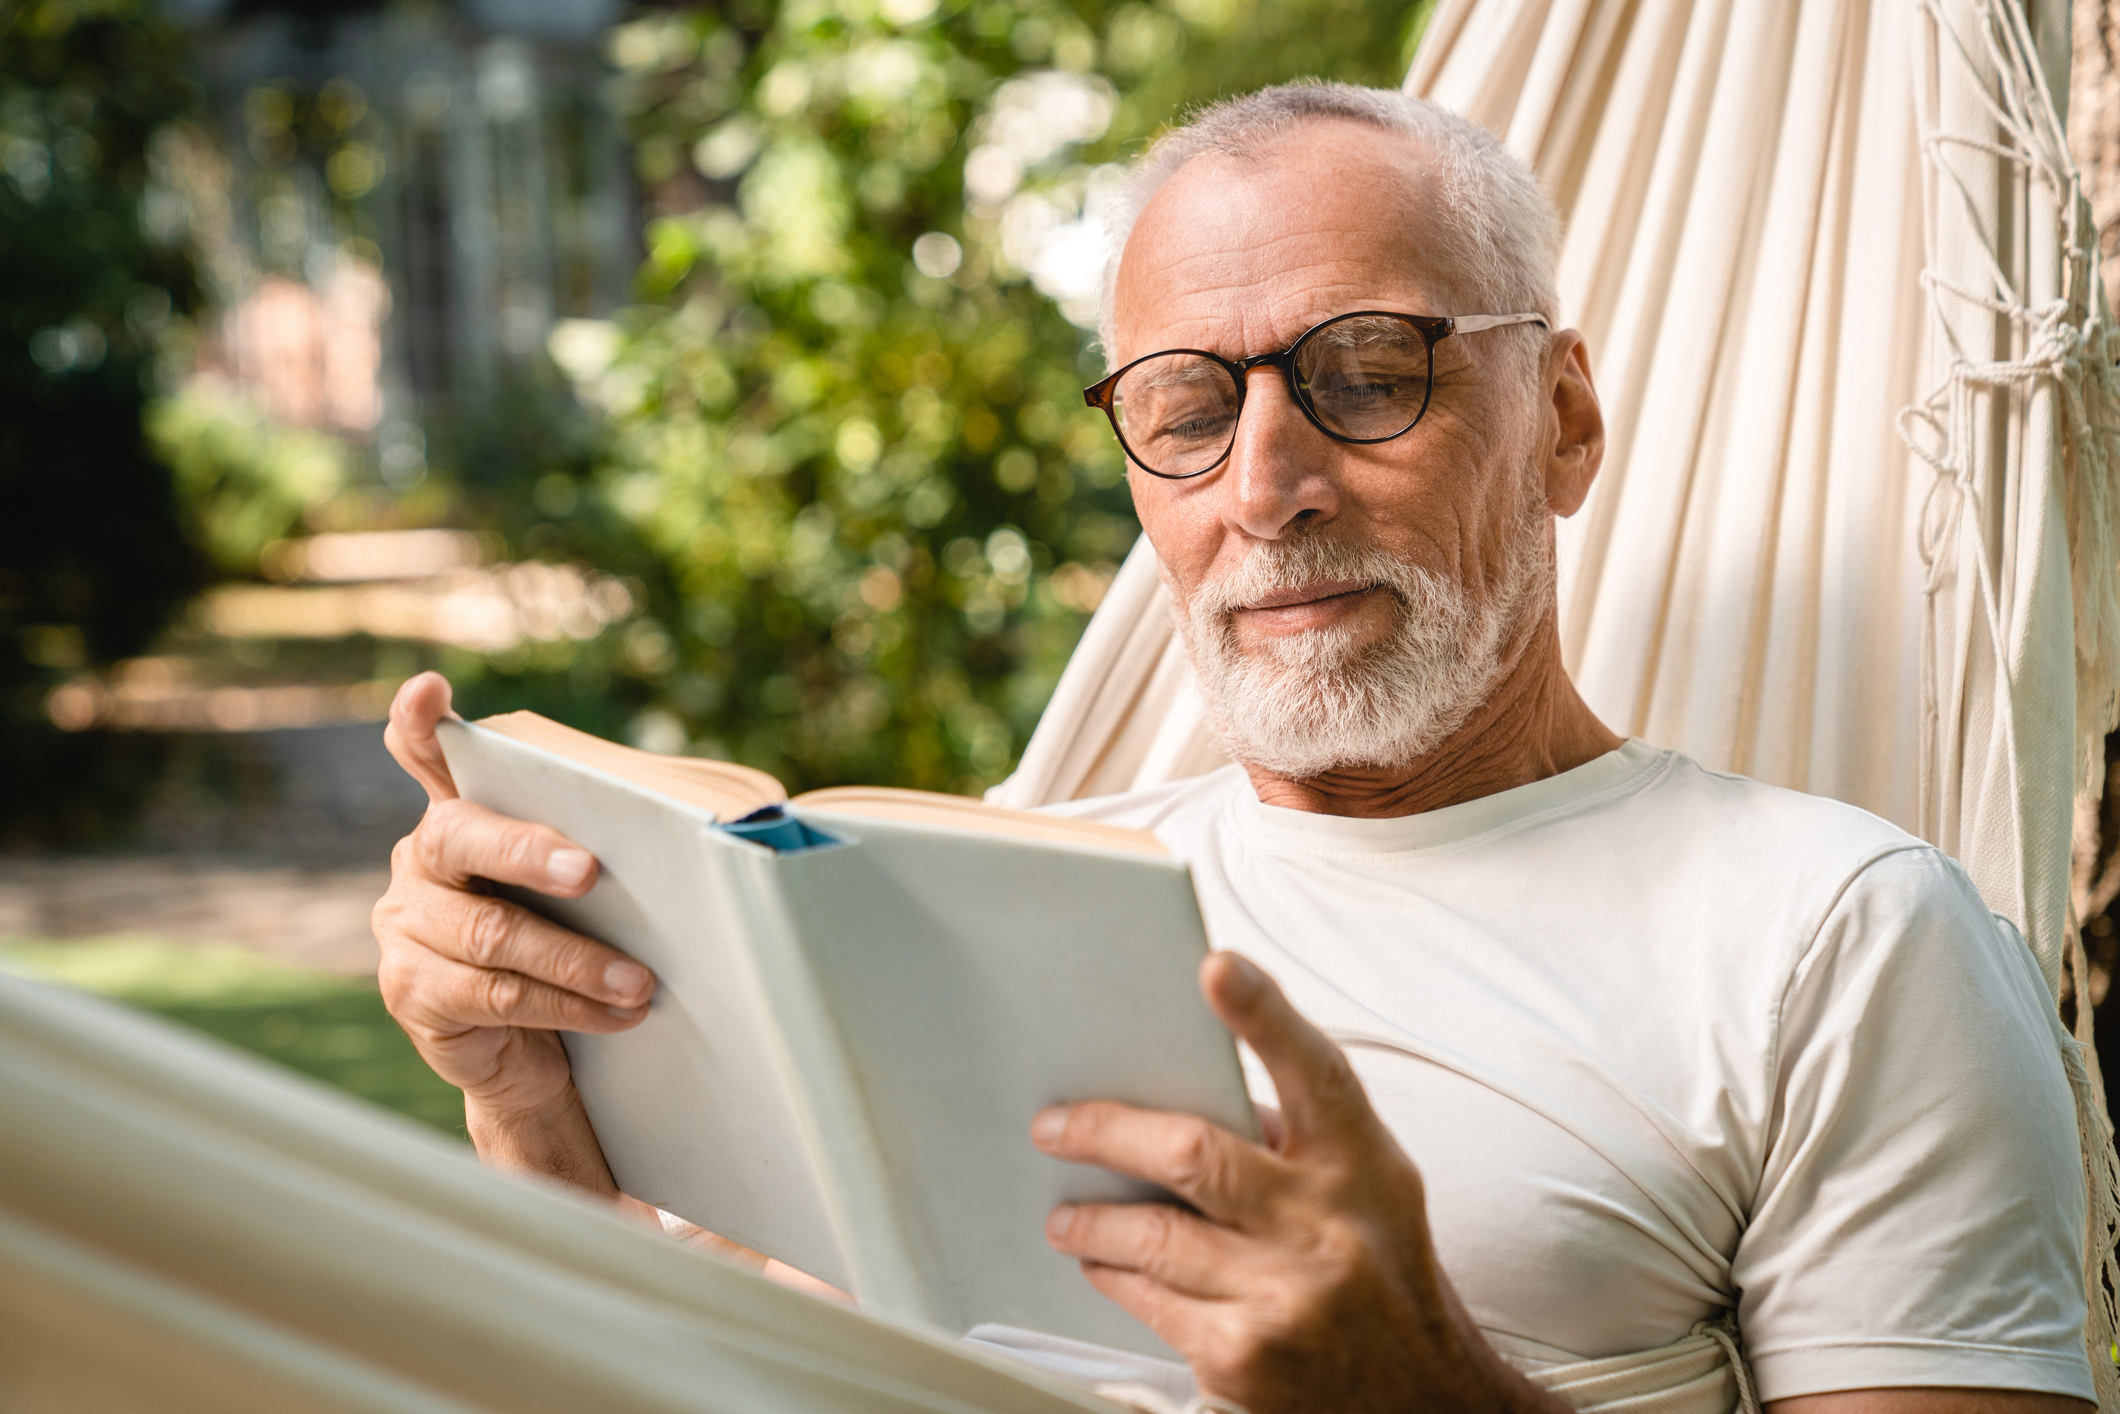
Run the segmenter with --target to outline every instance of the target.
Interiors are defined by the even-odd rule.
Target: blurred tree
[[[201,567],[182,533],[169,471],[146,450],[140,423],[159,339],[195,302],[195,275],[180,239],[158,231],[149,149],[155,134],[188,110],[191,92],[180,74],[181,38],[136,0],[32,0],[0,9],[0,495],[7,512],[0,520],[0,831],[51,839],[82,834],[152,780],[137,758],[154,744],[60,734],[44,720],[44,696],[62,676],[142,650],[200,579]]]
[[[636,307],[620,326],[561,325],[552,353],[609,419],[609,444],[590,475],[538,487],[545,536],[561,538],[577,505],[632,528],[653,554],[645,616],[630,626],[616,670],[653,697],[633,733],[643,745],[734,755],[801,787],[855,779],[974,791],[1007,772],[1104,584],[1136,534],[1116,447],[1078,392],[1101,368],[1084,332],[1097,254],[1091,216],[1119,161],[1184,106],[1306,74],[1380,85],[1399,81],[1428,6],[1403,0],[1187,0],[1109,5],[1080,0],[734,0],[723,8],[647,15],[617,29],[609,48],[625,79],[640,171],[654,207]]]
[[[330,164],[389,146],[381,118],[344,76],[262,84],[241,105],[256,181],[238,182],[214,135],[186,123],[178,44],[141,0],[39,0],[0,19],[0,400],[0,473],[24,510],[0,530],[0,766],[11,806],[60,799],[85,820],[103,813],[151,740],[53,734],[42,722],[44,696],[63,677],[145,649],[177,601],[207,576],[253,578],[271,541],[308,531],[451,523],[501,531],[514,556],[584,561],[627,580],[644,612],[601,636],[483,652],[361,640],[337,646],[376,677],[436,664],[458,678],[466,710],[529,705],[655,747],[736,755],[801,786],[862,779],[977,791],[1010,768],[1097,596],[1136,532],[1115,447],[1076,391],[1099,370],[1085,333],[1097,206],[1120,161],[1183,105],[1306,73],[1382,84],[1397,81],[1426,7],[1401,0],[1024,0],[754,0],[644,14],[609,35],[648,205],[637,305],[615,324],[565,320],[550,339],[551,366],[524,366],[485,396],[426,409],[424,481],[392,482],[360,449],[313,428],[280,426],[212,379],[147,404],[153,357],[196,303],[193,257],[220,270],[243,203],[262,210],[300,167],[321,170],[338,239],[373,261],[367,187]],[[194,633],[165,639],[161,651],[205,652]],[[258,268],[305,277],[261,246]]]

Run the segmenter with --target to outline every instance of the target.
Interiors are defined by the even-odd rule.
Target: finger
[[[1143,1273],[1083,1261],[1081,1271],[1094,1288],[1137,1319],[1190,1363],[1198,1353],[1209,1348],[1223,1309],[1217,1304],[1172,1290]]]
[[[650,970],[618,950],[565,928],[521,906],[499,897],[433,887],[415,896],[417,912],[391,920],[399,932],[441,955],[479,969],[516,973],[604,1004],[629,1009],[646,1004],[657,983]]]
[[[1366,1130],[1374,1115],[1364,1090],[1341,1049],[1297,1012],[1271,978],[1244,957],[1232,952],[1215,952],[1202,961],[1200,983],[1205,1000],[1229,1029],[1255,1051],[1274,1082],[1284,1126],[1284,1144],[1315,1138],[1350,1138]]]
[[[1032,1123],[1033,1141],[1046,1153],[1066,1161],[1092,1164],[1165,1187],[1216,1221],[1247,1228],[1263,1218],[1264,1204],[1283,1186],[1282,1163],[1264,1149],[1200,1117],[1139,1109],[1106,1100],[1043,1110]]]
[[[441,674],[429,671],[418,674],[401,685],[392,703],[384,736],[386,747],[399,764],[425,788],[431,801],[454,799],[458,794],[434,728],[439,720],[454,715],[450,710],[452,687]]]
[[[648,1014],[647,1006],[625,1008],[599,1002],[516,972],[478,968],[432,952],[419,960],[394,999],[393,1013],[408,1030],[418,1028],[428,1040],[443,1041],[479,1027],[517,1027],[532,1030],[614,1033],[632,1028]]]
[[[1073,1204],[1055,1208],[1047,1220],[1046,1234],[1049,1245],[1062,1254],[1103,1266],[1141,1273],[1175,1291],[1202,1298],[1225,1299],[1241,1294],[1250,1251],[1233,1232],[1171,1204],[1151,1202],[1126,1204]]]
[[[516,885],[559,897],[578,897],[592,888],[599,867],[593,856],[552,828],[508,817],[465,800],[448,799],[432,802],[411,839],[423,868],[434,878],[460,884],[474,878]]]

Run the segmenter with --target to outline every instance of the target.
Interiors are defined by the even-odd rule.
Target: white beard
[[[1505,673],[1504,659],[1520,621],[1543,608],[1552,578],[1551,521],[1536,497],[1512,536],[1491,594],[1476,610],[1462,585],[1373,549],[1357,549],[1317,532],[1257,543],[1233,573],[1201,583],[1173,612],[1217,732],[1234,760],[1290,778],[1310,778],[1338,768],[1400,766],[1436,748],[1486,701]],[[1393,596],[1394,624],[1382,640],[1362,646],[1345,624],[1262,640],[1250,655],[1238,647],[1232,610],[1271,593],[1324,582],[1373,582]]]

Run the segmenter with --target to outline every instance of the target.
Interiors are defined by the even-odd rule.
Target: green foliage
[[[459,1137],[464,1137],[462,1095],[431,1072],[385,1010],[373,981],[302,968],[235,947],[188,944],[135,936],[66,940],[0,939],[0,965],[115,999],[168,1018]]]
[[[16,514],[0,527],[0,783],[17,831],[50,843],[106,822],[128,784],[149,785],[158,747],[147,739],[62,737],[42,727],[42,698],[63,677],[146,649],[178,601],[210,577],[251,577],[272,540],[309,531],[450,523],[499,532],[511,556],[583,562],[624,580],[641,614],[601,635],[487,653],[362,640],[340,645],[364,674],[443,667],[470,713],[524,705],[648,745],[740,757],[800,787],[863,779],[973,792],[1009,770],[1098,594],[1136,533],[1116,447],[1077,391],[1101,370],[1082,327],[1084,290],[1047,267],[1032,236],[1074,232],[1112,170],[1184,106],[1302,74],[1394,83],[1428,7],[1399,0],[795,0],[644,13],[609,36],[647,201],[636,305],[611,324],[567,322],[554,333],[553,362],[425,409],[425,481],[382,485],[366,451],[272,424],[201,382],[151,399],[154,349],[181,344],[196,294],[187,240],[232,295],[242,270],[294,272],[301,262],[273,219],[296,185],[327,192],[335,237],[367,260],[382,256],[371,191],[391,135],[349,78],[273,82],[243,95],[243,138],[258,167],[239,184],[207,135],[187,126],[180,46],[140,0],[37,0],[0,18],[0,472]],[[236,252],[237,205],[257,216],[258,250]],[[63,802],[63,829],[46,810],[25,830],[24,802]]]
[[[328,502],[349,480],[350,451],[344,441],[317,431],[268,423],[252,405],[214,384],[194,383],[172,396],[158,400],[147,408],[145,424],[153,452],[173,472],[188,536],[222,574],[237,577],[255,576],[265,547],[302,529],[307,515]]]
[[[157,341],[195,300],[194,274],[180,244],[157,236],[149,153],[151,136],[187,109],[190,91],[174,67],[182,47],[127,0],[72,4],[44,0],[0,10],[0,501],[0,712],[0,828],[59,830],[91,822],[128,793],[128,772],[108,773],[94,743],[62,737],[43,723],[42,701],[49,688],[72,671],[140,651],[199,579],[199,566],[181,531],[169,474],[143,444],[141,421]],[[43,804],[63,797],[71,803],[65,819],[47,817]]]
[[[609,444],[579,498],[632,529],[653,555],[648,607],[620,671],[653,700],[636,737],[741,758],[801,787],[855,779],[977,791],[1008,771],[1107,577],[1136,534],[1116,446],[1078,392],[1101,368],[1086,339],[1026,271],[1021,225],[1065,226],[1092,200],[1100,165],[1125,158],[1183,106],[1306,74],[1384,85],[1398,81],[1425,6],[1362,0],[1173,0],[1166,4],[797,0],[642,17],[615,32],[609,51],[624,75],[641,172],[665,214],[648,225],[640,296],[615,343],[596,326],[562,327],[553,353],[609,420]],[[1026,139],[1020,126],[1058,113],[1075,126]]]

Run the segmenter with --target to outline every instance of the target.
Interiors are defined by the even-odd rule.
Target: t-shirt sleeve
[[[2073,1108],[2044,984],[2025,946],[1990,914],[1961,870],[1935,850],[1910,848],[1879,857],[1850,880],[1795,967],[1781,1005],[1772,1118],[1761,1183],[1733,1263],[1741,1326],[1764,1400],[1837,1390],[1905,1386],[2005,1387],[2095,1398],[2082,1336],[2086,1311],[2080,1274],[2085,1195]]]

